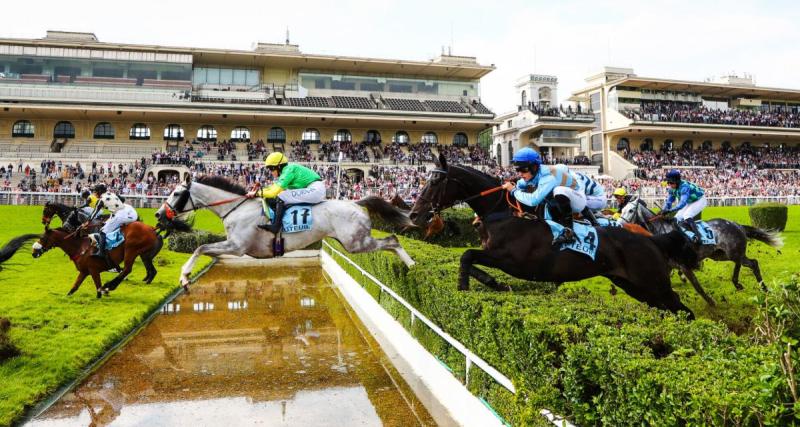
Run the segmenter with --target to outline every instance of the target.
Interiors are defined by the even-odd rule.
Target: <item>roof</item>
[[[733,98],[740,97],[775,99],[790,101],[800,101],[800,90],[796,89],[777,88],[709,82],[702,82],[633,76],[609,82],[607,86],[618,86],[633,87],[645,89],[695,93],[711,97],[729,97]],[[574,92],[572,98],[578,99],[584,92],[600,87],[596,85]]]
[[[27,39],[0,38],[0,45],[13,45],[61,47],[167,53],[192,54],[195,62],[200,64],[237,65],[255,67],[263,67],[309,69],[353,73],[388,74],[407,76],[423,76],[448,79],[461,79],[474,80],[479,79],[495,69],[494,65],[480,65],[472,57],[452,56],[445,55],[428,61],[417,61],[377,58],[311,54],[302,53],[293,49],[279,50],[242,50],[131,44],[107,43],[94,40],[90,38],[80,39],[65,38]]]

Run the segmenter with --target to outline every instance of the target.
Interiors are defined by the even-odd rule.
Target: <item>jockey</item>
[[[95,193],[88,189],[84,189],[81,193],[81,198],[85,202],[78,209],[80,210],[88,217],[92,215],[99,199],[99,196],[94,194]],[[103,184],[97,185],[99,186]]]
[[[260,191],[263,198],[268,200],[273,207],[275,214],[273,221],[269,224],[259,224],[258,227],[276,234],[281,230],[283,215],[286,209],[286,205],[293,204],[316,204],[325,200],[326,194],[326,188],[323,180],[315,171],[299,164],[289,164],[285,155],[280,152],[273,152],[265,159],[265,164],[276,181],[268,188],[247,193],[249,197],[254,197]]]
[[[581,213],[582,217],[589,221],[594,226],[598,225],[594,212],[604,209],[607,205],[607,201],[604,187],[598,182],[582,173],[574,173],[581,185],[586,198],[586,206]]]
[[[703,209],[707,206],[707,201],[704,195],[704,190],[699,187],[695,184],[681,179],[681,173],[677,170],[670,170],[666,175],[666,181],[668,185],[668,197],[664,206],[663,213],[676,212],[675,219],[681,227],[694,233],[694,241],[699,243],[700,237],[699,232],[694,221],[694,217],[701,213]],[[673,203],[678,199],[678,204],[673,207]]]
[[[94,239],[97,247],[95,252],[91,255],[101,257],[106,257],[106,236],[111,233],[116,231],[123,225],[128,224],[137,220],[138,215],[133,207],[123,202],[120,197],[113,193],[105,192],[105,186],[101,184],[94,188],[101,187],[101,195],[89,220],[91,223],[104,208],[110,211],[111,215],[103,226],[100,232],[94,235]]]
[[[617,204],[617,211],[612,218],[616,220],[619,220],[621,213],[623,209],[627,204],[631,202],[633,195],[628,194],[626,188],[622,187],[617,187],[612,194]]]
[[[518,202],[530,207],[535,207],[543,202],[547,203],[548,209],[554,220],[564,227],[564,232],[552,241],[554,245],[570,242],[575,238],[573,230],[572,214],[582,212],[586,207],[586,196],[578,180],[568,168],[562,164],[547,166],[541,166],[542,160],[540,154],[528,146],[514,154],[512,161],[521,177],[516,185],[509,182],[503,183],[503,188],[511,193]],[[527,192],[527,188],[535,188],[534,192]]]

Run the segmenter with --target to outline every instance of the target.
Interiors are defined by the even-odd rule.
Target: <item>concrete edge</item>
[[[23,417],[13,424],[20,426],[30,421],[44,412],[48,409],[67,393],[77,386],[98,369],[111,357],[129,342],[160,313],[165,306],[173,301],[184,292],[183,287],[176,285],[176,288],[169,294],[150,311],[141,322],[132,329],[80,372],[76,378],[60,387],[54,392],[27,411]],[[191,277],[190,283],[194,283],[214,266],[218,261],[215,257],[207,264],[201,270]]]
[[[320,256],[322,266],[361,321],[370,332],[395,367],[439,425],[480,426],[505,426],[480,399],[475,396],[411,335],[405,328],[383,309],[377,301],[357,282],[325,251],[321,251]]]

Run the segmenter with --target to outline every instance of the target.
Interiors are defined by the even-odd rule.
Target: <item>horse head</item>
[[[47,201],[44,206],[41,221],[45,228],[49,226],[54,216],[58,214],[58,210],[55,204],[49,201]]]
[[[192,179],[190,174],[187,174],[184,183],[176,187],[161,207],[155,212],[155,216],[159,223],[164,226],[173,226],[178,221],[181,216],[186,214],[193,210],[193,206],[187,209],[187,203],[194,205],[191,194]]]

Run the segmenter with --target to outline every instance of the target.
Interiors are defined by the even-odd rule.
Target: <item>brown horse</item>
[[[104,258],[92,256],[93,251],[91,241],[88,237],[83,237],[75,232],[70,232],[61,228],[53,229],[46,228],[45,232],[33,246],[33,257],[38,258],[45,252],[54,247],[59,247],[70,257],[79,273],[68,295],[72,295],[80,286],[87,276],[92,276],[97,292],[97,298],[116,288],[132,270],[135,258],[140,256],[148,273],[143,280],[147,284],[151,283],[157,273],[152,261],[163,246],[163,238],[156,233],[154,228],[141,222],[134,222],[120,227],[125,239],[123,244],[109,251],[109,257],[113,265],[109,264]],[[114,278],[101,286],[100,273],[124,261],[123,270]]]

